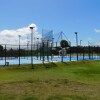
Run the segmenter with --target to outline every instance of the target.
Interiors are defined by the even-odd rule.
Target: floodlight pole
[[[77,32],[75,32],[76,38],[76,42],[77,54],[77,61],[78,59],[78,39]]]
[[[31,60],[32,70],[34,68],[33,63],[33,31],[34,27],[30,27],[31,33]]]
[[[78,37],[77,32],[75,32],[76,38],[76,46],[78,46]]]

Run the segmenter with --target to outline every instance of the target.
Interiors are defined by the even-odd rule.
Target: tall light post
[[[75,32],[76,38],[76,46],[78,46],[78,34],[79,33]]]
[[[20,65],[20,39],[21,35],[17,35],[19,36],[19,67]]]
[[[20,39],[21,35],[17,35],[19,36],[19,46],[20,44]]]
[[[76,38],[76,47],[77,57],[77,61],[78,59],[78,39],[77,32],[75,32]]]
[[[34,27],[30,27],[31,33],[31,60],[32,70],[33,68],[33,31]]]

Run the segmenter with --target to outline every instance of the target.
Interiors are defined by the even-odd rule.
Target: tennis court
[[[37,64],[41,63],[45,62],[43,63],[56,62],[64,62],[73,61],[77,61],[77,56],[70,57],[68,56],[63,57],[59,56],[61,57],[55,56],[51,59],[51,58],[50,56],[47,60],[45,56],[43,61],[43,59],[40,60],[35,57],[33,57],[33,64]],[[0,60],[0,65],[13,65],[17,64],[15,65],[19,64],[19,58],[11,58],[13,59],[5,58],[7,59],[3,58],[4,59]],[[31,64],[31,57],[27,57],[23,58],[25,57],[20,57],[20,64]],[[100,57],[99,56],[95,56],[88,58],[90,57],[86,56],[83,58],[83,56],[79,56],[78,59],[79,60],[96,60],[100,59]]]

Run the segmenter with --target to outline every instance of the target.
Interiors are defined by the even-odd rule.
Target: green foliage
[[[69,47],[70,46],[68,42],[69,41],[63,40],[61,40],[60,44],[62,48]]]
[[[0,46],[0,51],[4,50],[3,49],[3,46],[1,44]]]

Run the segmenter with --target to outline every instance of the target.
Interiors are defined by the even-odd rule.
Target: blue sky
[[[61,31],[62,31],[66,34],[67,38],[69,38],[72,43],[72,45],[75,45],[75,36],[74,32],[78,32],[78,37],[79,41],[82,40],[82,44],[85,45],[87,45],[88,41],[92,42],[96,42],[100,41],[100,4],[100,0],[0,0],[0,31],[7,30],[15,30],[19,28],[25,27],[33,23],[37,25],[38,29],[37,31],[40,33],[42,32],[42,29],[51,29],[55,32],[53,33],[58,33]]]

